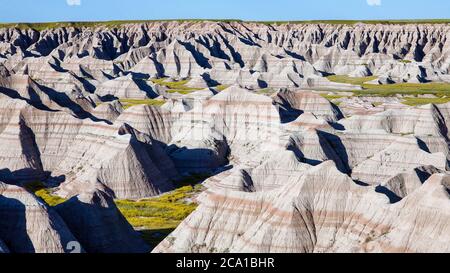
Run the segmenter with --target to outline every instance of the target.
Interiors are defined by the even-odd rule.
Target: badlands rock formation
[[[77,241],[73,235],[59,215],[45,205],[37,198],[20,187],[8,185],[0,182],[0,231],[1,249],[6,252],[10,251],[24,253],[40,252],[59,253],[69,252],[66,248],[67,244],[72,241]]]
[[[200,87],[212,86],[218,83],[253,88],[278,87],[282,88],[307,87],[333,87],[338,89],[357,88],[349,85],[331,83],[321,76],[331,74],[347,75],[357,77],[374,75],[378,77],[373,83],[450,81],[448,74],[450,67],[448,34],[449,26],[444,24],[376,25],[357,24],[352,25],[302,24],[269,25],[237,22],[153,22],[141,24],[131,24],[111,29],[106,27],[86,28],[65,27],[40,31],[9,28],[0,30],[0,60],[2,75],[25,74],[53,89],[73,93],[94,92],[101,96],[109,95],[119,97],[139,98],[159,95],[164,89],[141,80],[150,77],[192,78],[191,86]]]
[[[69,252],[67,244],[75,240],[84,252],[145,252],[149,250],[118,211],[112,199],[137,199],[151,197],[173,190],[178,179],[194,174],[208,174],[206,189],[198,199],[200,205],[171,235],[152,251],[160,252],[450,252],[449,164],[450,104],[410,107],[401,104],[398,98],[385,99],[375,107],[370,98],[343,98],[339,107],[321,96],[314,89],[354,90],[362,87],[329,82],[326,75],[377,76],[373,84],[437,82],[450,82],[449,25],[364,25],[288,24],[274,25],[232,22],[153,22],[115,27],[76,28],[64,27],[39,31],[15,28],[0,29],[0,198],[0,252]],[[52,209],[23,187],[37,180],[54,189],[56,194],[69,200]]]
[[[112,199],[101,185],[95,185],[98,187],[85,189],[81,194],[56,207],[56,209],[49,207],[41,200],[25,189],[0,182],[0,252],[27,253],[59,253],[86,252],[93,253],[148,252],[149,248],[126,221],[115,205]]]
[[[230,150],[229,160],[233,167],[205,181],[208,190],[199,198],[200,206],[164,241],[153,251],[158,252],[383,252],[433,252],[448,251],[449,213],[448,156],[448,104],[392,110],[370,115],[359,115],[333,122],[319,117],[325,113],[336,113],[337,106],[327,103],[318,103],[316,96],[305,91],[294,92],[290,97],[306,97],[304,111],[295,105],[295,100],[283,99],[290,108],[301,110],[298,118],[286,124],[282,123],[283,108],[279,107],[281,96],[288,97],[284,90],[274,95],[272,104],[263,96],[253,94],[245,90],[232,87],[223,91],[204,103],[201,113],[197,113],[195,108],[185,114],[200,124],[220,132],[220,137],[226,141]],[[182,133],[183,136],[196,136],[204,140],[210,138],[209,134]],[[257,135],[267,130],[271,133]],[[213,113],[208,111],[215,104]]]
[[[240,252],[441,252],[450,250],[448,244],[449,236],[448,231],[449,219],[448,184],[449,176],[442,174],[433,175],[423,185],[400,202],[392,205],[386,197],[377,193],[373,187],[362,187],[356,184],[346,175],[338,171],[332,161],[327,161],[299,175],[293,177],[284,185],[274,190],[264,193],[251,193],[210,189],[202,195],[200,207],[181,224],[179,228],[157,247],[156,251],[197,252],[223,251]]]
[[[149,252],[149,248],[120,213],[115,205],[113,200],[103,188],[92,188],[86,190],[79,195],[57,206],[56,210],[74,233],[74,235],[85,249],[90,253],[135,253]]]

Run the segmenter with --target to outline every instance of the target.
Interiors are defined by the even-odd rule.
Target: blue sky
[[[1,11],[0,16],[0,22],[38,22],[61,21],[88,21],[113,20],[164,19],[231,19],[254,20],[282,20],[286,21],[299,20],[324,19],[419,19],[450,18],[450,1],[443,0],[310,0],[0,0]]]

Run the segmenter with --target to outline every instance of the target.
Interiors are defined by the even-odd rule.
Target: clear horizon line
[[[5,22],[0,22],[0,24],[37,24],[60,23],[96,23],[119,22],[153,22],[164,21],[164,22],[173,21],[225,21],[265,23],[266,22],[282,23],[297,22],[338,22],[342,21],[347,22],[380,22],[378,21],[396,22],[433,21],[446,21],[450,22],[450,18],[439,18],[401,19],[389,19],[385,18],[375,19],[306,19],[284,20],[250,20],[231,18],[182,18],[178,19],[172,18],[170,19],[123,19],[101,20],[78,20],[56,21],[31,21],[27,22],[23,21]]]

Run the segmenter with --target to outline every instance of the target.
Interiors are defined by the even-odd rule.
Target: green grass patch
[[[64,202],[68,200],[53,194],[53,191],[45,186],[42,182],[32,182],[25,185],[26,189],[42,199],[44,202],[50,206],[55,206]]]
[[[269,95],[274,93],[275,91],[274,89],[270,88],[264,88],[262,89],[256,90],[256,93],[264,95]]]
[[[450,19],[407,19],[391,20],[386,20],[313,20],[291,21],[251,21],[255,23],[260,23],[272,25],[285,24],[289,23],[290,24],[322,24],[343,25],[354,25],[359,23],[372,24],[397,24],[401,25],[408,24],[450,24]]]
[[[189,82],[189,79],[186,79],[178,81],[167,81],[167,78],[160,78],[158,79],[151,79],[151,80],[153,83],[165,86],[168,88],[173,89],[179,88],[183,86]]]
[[[204,88],[194,88],[185,86],[189,81],[191,79],[186,79],[178,81],[167,81],[167,78],[161,78],[159,79],[151,79],[152,82],[168,88],[167,92],[169,93],[173,93],[188,94],[195,91],[201,90]]]
[[[37,31],[62,27],[87,28],[103,27],[110,28],[118,28],[124,25],[129,24],[151,23],[158,22],[205,22],[205,21],[229,23],[236,22],[246,22],[246,21],[235,19],[167,19],[165,20],[124,20],[102,21],[56,22],[24,23],[0,23],[0,28],[33,29]],[[417,20],[317,20],[295,21],[247,21],[251,23],[257,23],[269,25],[292,24],[321,24],[344,25],[354,25],[359,23],[372,24],[397,24],[401,25],[406,24],[450,24],[450,19],[419,19]]]
[[[127,109],[133,106],[138,105],[145,105],[160,106],[164,104],[165,102],[164,100],[148,99],[119,99],[119,100],[122,104],[124,109]]]
[[[28,23],[23,22],[15,23],[0,23],[0,28],[8,28],[29,29],[33,29],[39,31],[58,28],[63,27],[86,28],[106,27],[107,28],[118,28],[124,26],[122,25],[131,24],[153,23],[158,22],[198,22],[208,21],[223,22],[238,22],[241,20],[227,19],[217,19],[219,20],[211,19],[169,19],[167,20],[123,20],[101,21],[89,21],[67,22],[50,22]]]
[[[212,88],[216,89],[215,90],[219,91],[219,92],[224,90],[230,86],[227,85],[218,85]]]
[[[156,246],[169,233],[174,229],[191,213],[196,209],[197,205],[189,199],[202,190],[200,185],[193,186],[189,185],[177,189],[171,192],[162,195],[158,197],[138,200],[115,200],[116,204],[121,212],[135,229],[140,230],[143,237],[152,247]],[[161,235],[161,230],[165,231],[165,236]]]
[[[450,98],[446,97],[447,98],[405,98],[403,102],[402,103],[409,106],[417,106],[429,104],[444,104],[450,102]]]
[[[354,91],[355,95],[362,96],[366,95],[375,96],[394,96],[398,94],[403,95],[411,95],[416,96],[424,94],[429,94],[441,97],[450,95],[450,83],[417,83],[419,84],[411,83],[398,83],[396,84],[376,85],[366,84],[362,84],[363,90]]]
[[[326,99],[331,101],[347,97],[349,96],[340,95],[338,95],[332,94],[333,95],[327,94],[321,94],[322,97]]]
[[[350,77],[346,75],[332,75],[327,77],[328,80],[333,82],[349,84],[356,85],[362,85],[366,82],[374,80],[378,78],[379,77],[374,76],[362,77]]]
[[[190,89],[168,89],[167,92],[170,93],[179,93],[184,95],[187,94],[192,93],[192,92],[200,90],[201,89],[192,88],[188,88]]]
[[[353,93],[358,96],[378,96],[383,97],[394,96],[398,94],[403,95],[411,95],[416,96],[424,94],[429,94],[437,96],[437,97],[450,96],[450,83],[433,82],[431,83],[402,83],[378,85],[376,84],[366,84],[365,82],[373,80],[378,77],[367,77],[355,78],[347,76],[339,75],[333,75],[327,77],[330,81],[334,82],[343,83],[347,83],[361,86],[364,90],[358,90],[348,91]]]

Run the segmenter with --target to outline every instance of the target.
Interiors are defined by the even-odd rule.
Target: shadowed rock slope
[[[74,233],[74,235],[89,253],[138,253],[149,252],[150,250],[136,232],[121,214],[114,203],[113,199],[102,189],[92,188],[84,191],[84,192],[57,206],[56,210],[69,227]]]
[[[75,252],[102,253],[128,253],[132,252],[141,253],[149,252],[149,248],[123,217],[115,205],[112,199],[103,186],[99,184],[94,188],[85,189],[82,193],[59,205],[55,208],[48,206],[39,198],[22,188],[0,182],[0,252],[25,253],[70,253]]]

